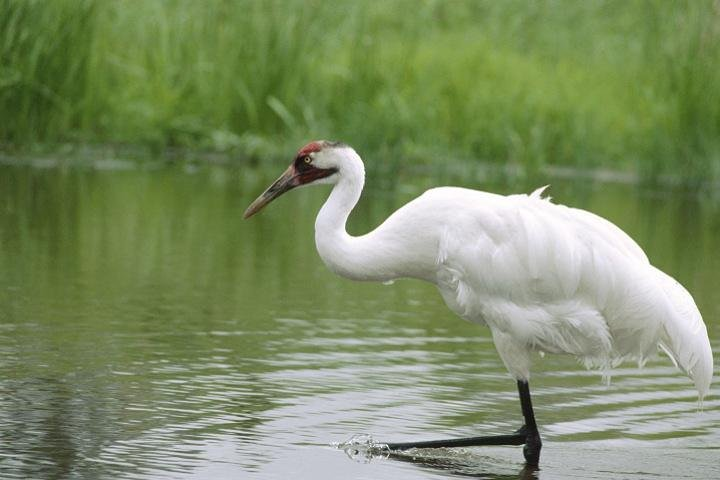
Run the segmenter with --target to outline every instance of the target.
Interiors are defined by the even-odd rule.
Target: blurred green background
[[[97,145],[121,149],[130,145],[153,155],[169,151],[222,153],[231,159],[286,159],[301,143],[314,138],[341,139],[353,145],[365,156],[377,155],[394,165],[442,165],[452,161],[496,163],[529,173],[550,165],[629,170],[648,180],[668,176],[690,185],[720,179],[720,0],[459,1],[294,1],[153,0],[116,2],[108,0],[0,1],[0,148],[6,152],[49,151],[66,146]]]
[[[654,264],[688,287],[705,318],[718,366],[720,347],[720,187],[720,0],[435,1],[12,0],[0,0],[0,479],[56,478],[131,479],[185,478],[440,479],[456,471],[479,478],[516,478],[522,456],[516,447],[444,455],[459,466],[429,461],[426,467],[384,459],[362,464],[327,446],[362,432],[397,441],[513,432],[519,424],[515,387],[496,353],[488,330],[455,318],[430,284],[402,280],[391,286],[338,279],[314,253],[313,219],[328,190],[320,188],[286,196],[247,223],[241,212],[275,178],[299,146],[314,138],[348,141],[367,160],[368,187],[347,225],[353,234],[362,234],[427,188],[449,183],[501,193],[529,192],[549,182],[556,202],[590,210],[612,221],[638,241]],[[545,442],[542,478],[713,478],[720,444],[720,397],[716,386],[699,415],[692,383],[661,357],[641,371],[628,364],[613,371],[613,385],[604,387],[597,372],[586,372],[570,357],[550,356],[536,363],[533,392]]]

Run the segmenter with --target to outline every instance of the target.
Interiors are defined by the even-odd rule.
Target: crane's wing
[[[663,330],[659,345],[678,367],[687,373],[693,380],[701,398],[708,393],[713,374],[713,358],[706,327],[699,311],[692,297],[682,285],[671,277],[655,267],[651,267],[653,277],[664,294],[666,301],[664,306],[665,314],[662,318],[663,322]]]
[[[450,210],[438,245],[439,287],[448,305],[466,319],[488,323],[498,344],[500,338],[510,354],[499,351],[509,369],[518,377],[527,376],[528,360],[517,353],[532,349],[575,354],[588,365],[611,366],[625,359],[635,359],[642,363],[660,347],[693,378],[701,396],[707,392],[712,373],[712,357],[704,323],[690,295],[675,280],[651,266],[644,252],[626,233],[610,222],[587,211],[554,204],[541,197],[541,189],[530,195],[498,196],[464,189],[442,188],[431,192],[433,203]]]

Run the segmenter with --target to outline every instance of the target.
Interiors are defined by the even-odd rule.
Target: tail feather
[[[694,382],[701,400],[709,391],[713,373],[713,358],[706,327],[693,299],[684,287],[671,277],[656,268],[660,285],[669,303],[669,313],[663,317],[663,325],[664,329],[660,343],[660,347],[665,351],[675,364],[685,372]]]

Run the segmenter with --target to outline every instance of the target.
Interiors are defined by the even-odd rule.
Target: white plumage
[[[660,348],[693,379],[701,398],[708,392],[712,377],[713,360],[705,325],[692,297],[678,282],[651,265],[641,248],[625,233],[609,221],[586,211],[555,204],[541,196],[543,188],[529,195],[504,196],[461,188],[447,187],[432,189],[400,208],[372,232],[355,238],[346,233],[345,222],[360,196],[364,181],[364,167],[357,153],[347,145],[315,141],[300,151],[294,164],[245,214],[249,217],[282,192],[307,183],[331,183],[335,186],[316,219],[316,246],[325,264],[339,275],[358,280],[384,281],[405,276],[435,283],[447,305],[462,318],[489,326],[498,352],[509,372],[518,380],[529,379],[532,351],[572,354],[589,367],[609,368],[624,360],[634,360],[642,364]]]

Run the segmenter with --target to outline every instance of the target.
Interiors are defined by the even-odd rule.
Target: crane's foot
[[[523,452],[527,465],[535,467],[538,466],[540,453],[542,444],[539,433],[536,428],[532,429],[524,425],[514,433],[509,435],[485,436],[425,441],[409,442],[387,443],[387,448],[391,451],[402,451],[417,448],[447,448],[479,446],[520,445],[524,445]]]
[[[528,466],[538,467],[539,460],[542,443],[539,433],[537,429],[530,429],[525,425],[517,432],[522,432],[525,436],[523,451],[524,457]]]
[[[523,452],[528,467],[538,467],[542,443],[535,419],[531,401],[528,382],[524,380],[518,380],[517,383],[522,412],[525,422],[521,428],[512,434],[508,435],[488,436],[428,441],[393,443],[386,444],[389,451],[401,451],[416,448],[444,448],[497,445],[524,445]]]
[[[394,451],[401,451],[416,448],[448,448],[478,446],[503,445],[522,445],[526,443],[526,436],[522,428],[515,433],[508,435],[485,436],[425,441],[410,442],[390,443],[386,444],[389,450]]]

